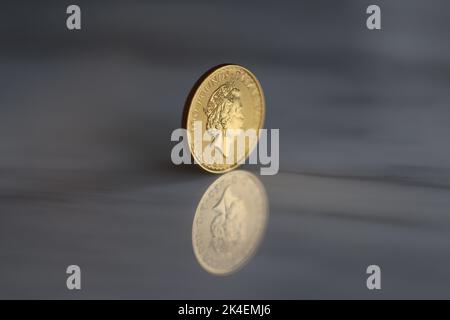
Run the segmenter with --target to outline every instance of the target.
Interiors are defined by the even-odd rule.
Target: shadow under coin
[[[238,170],[222,175],[211,184],[203,195],[197,207],[192,228],[192,239],[194,253],[200,265],[207,271],[216,275],[228,275],[234,273],[248,263],[255,253],[264,235],[269,213],[267,196],[263,184],[256,176],[246,171]]]

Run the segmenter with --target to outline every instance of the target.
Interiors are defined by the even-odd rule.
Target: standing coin
[[[198,205],[194,218],[192,230],[192,239],[194,252],[198,262],[204,269],[213,274],[220,275],[225,275],[233,273],[246,264],[256,251],[264,235],[268,218],[268,202],[264,187],[257,177],[247,171],[237,170],[221,176],[211,184],[202,197]]]
[[[255,76],[247,69],[238,65],[229,64],[217,66],[206,72],[197,82],[188,96],[183,116],[183,127],[187,129],[189,149],[195,161],[205,170],[215,173],[221,173],[232,170],[244,162],[257,144],[259,136],[259,130],[263,127],[265,111],[265,103],[262,88]]]

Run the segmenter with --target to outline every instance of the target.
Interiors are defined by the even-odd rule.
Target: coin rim
[[[241,68],[250,75],[257,85],[259,90],[261,102],[262,110],[258,130],[263,128],[265,120],[265,99],[263,90],[261,85],[259,81],[255,75],[249,70],[241,65],[232,63],[223,63],[225,64],[220,64],[211,68],[202,74],[198,80],[195,83],[188,95],[184,106],[182,118],[182,128],[188,131],[189,116],[189,112],[191,108],[193,99],[198,89],[210,75],[219,70],[228,67],[233,66]],[[195,160],[200,167],[206,171],[211,173],[220,174],[228,172],[233,170],[243,164],[241,163],[237,163],[230,166],[225,169],[221,170],[215,170],[208,167],[199,161],[196,157],[191,147],[190,138],[189,140],[189,133],[187,136],[189,150],[191,155],[191,161]],[[260,132],[258,132],[258,137],[257,141],[250,151],[245,155],[244,162],[249,156],[257,146],[260,136]]]

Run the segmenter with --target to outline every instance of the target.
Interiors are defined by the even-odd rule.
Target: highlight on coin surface
[[[239,65],[229,64],[215,67],[204,74],[193,87],[186,102],[183,118],[183,127],[187,129],[187,137],[189,149],[196,163],[209,172],[222,173],[234,169],[244,162],[257,144],[260,130],[263,126],[265,113],[265,102],[262,88],[256,77],[247,69]]]
[[[215,275],[227,275],[235,272],[248,263],[257,250],[265,232],[269,212],[267,196],[263,185],[256,176],[246,171],[238,170],[225,174],[214,181],[208,188],[200,200],[194,217],[192,229],[192,237],[193,249],[197,260],[203,269]]]

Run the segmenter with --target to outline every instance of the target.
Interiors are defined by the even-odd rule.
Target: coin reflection
[[[263,237],[268,217],[268,202],[265,190],[259,179],[249,172],[239,170],[225,174],[214,181],[203,195],[198,205],[193,222],[192,237],[194,253],[200,265],[208,272],[218,275],[226,275],[235,272],[247,263],[256,251]]]

